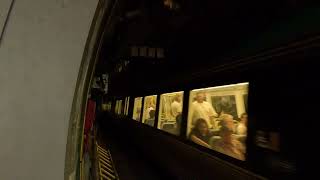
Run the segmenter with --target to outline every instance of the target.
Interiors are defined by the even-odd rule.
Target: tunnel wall
[[[10,3],[11,5],[12,0],[1,0],[0,3],[0,37],[4,28],[5,23],[10,7]]]
[[[29,180],[57,180],[64,179],[65,154],[71,106],[82,56],[89,30],[98,0],[16,0],[13,7],[0,47],[0,140],[1,144],[0,153],[0,179]],[[1,1],[0,10],[4,9],[3,2],[7,5],[7,1]],[[1,16],[1,23],[5,16]]]

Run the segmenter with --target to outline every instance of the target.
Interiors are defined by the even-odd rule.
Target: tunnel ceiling
[[[208,64],[221,63],[221,57],[225,57],[230,56],[231,52],[248,39],[253,37],[261,32],[265,31],[266,27],[282,18],[286,18],[286,11],[291,13],[296,1],[285,0],[273,1],[264,0],[259,2],[248,0],[241,1],[235,0],[218,1],[206,0],[177,0],[172,2],[178,4],[178,8],[173,10],[164,5],[163,0],[118,0],[117,11],[114,16],[110,19],[112,26],[106,27],[110,33],[105,39],[97,68],[97,71],[110,73],[115,81],[122,81],[135,82],[135,79],[140,79],[150,73],[161,73],[161,69],[166,67],[166,71],[178,73],[183,71],[194,70],[202,67]],[[163,48],[165,53],[165,57],[160,59],[156,58],[136,57],[132,57],[130,51],[133,46],[139,47],[158,48]],[[117,67],[126,61],[130,62],[127,69],[120,73],[115,73]],[[117,89],[128,89],[132,84],[128,83],[126,87],[122,84]],[[154,80],[145,78],[144,84]],[[183,62],[184,69],[179,68]],[[194,61],[198,62],[196,65]]]

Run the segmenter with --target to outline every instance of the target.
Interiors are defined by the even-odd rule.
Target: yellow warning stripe
[[[100,165],[99,163],[100,167],[102,167],[108,170],[112,173],[114,173],[113,169],[112,171],[112,166],[111,168],[101,163]]]
[[[105,179],[110,180],[117,179],[117,177],[113,164],[111,156],[110,151],[103,148],[96,142],[96,149],[98,157],[98,164],[99,170],[100,180],[104,180]]]
[[[101,153],[98,151],[99,156],[101,156],[109,160],[111,160],[110,155],[108,155]]]
[[[113,167],[112,166],[111,162],[107,162],[101,159],[99,159],[99,162],[103,162],[102,163],[109,166],[109,167]]]
[[[104,152],[98,149],[97,152],[100,154],[102,154],[106,156],[107,157],[111,156],[110,155],[108,152]]]
[[[100,175],[104,173],[105,174],[106,174],[112,178],[115,179],[116,178],[115,175],[112,174],[104,169],[101,168],[100,171]]]
[[[112,162],[108,159],[102,156],[99,157],[99,158],[111,164]]]

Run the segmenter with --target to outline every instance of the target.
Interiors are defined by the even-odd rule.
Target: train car
[[[278,3],[264,2],[267,7],[261,8],[253,3],[227,5],[223,3],[217,3],[215,9],[213,3],[188,1],[156,1],[152,3],[142,3],[134,8],[127,3],[119,13],[124,16],[116,21],[114,37],[106,40],[100,59],[96,68],[96,76],[108,74],[108,92],[105,97],[108,108],[108,117],[103,124],[113,128],[113,133],[118,134],[119,141],[127,142],[138,149],[161,171],[176,179],[295,179],[307,174],[309,157],[305,152],[306,146],[314,135],[315,113],[318,107],[317,103],[319,88],[316,84],[318,78],[320,34],[319,24],[315,19],[320,16],[317,6],[311,3],[303,3],[296,1],[282,1]],[[226,11],[232,7],[234,11]],[[243,12],[247,10],[249,14]]]

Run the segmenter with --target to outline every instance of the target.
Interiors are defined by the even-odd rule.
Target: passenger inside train
[[[158,121],[158,125],[157,127],[162,130],[172,134],[178,135],[179,133],[181,122],[183,103],[182,96],[183,98],[183,92],[175,92],[173,93],[166,93],[161,95],[160,98],[160,107]]]
[[[148,119],[145,120],[145,124],[150,125],[148,126],[153,126],[155,121],[155,110],[151,110],[149,111],[149,115]]]
[[[134,99],[133,115],[132,118],[137,121],[140,121],[141,112],[142,104],[142,97],[138,97]]]
[[[188,126],[187,133],[190,140],[198,144],[235,158],[241,160],[245,160],[245,144],[247,124],[247,117],[245,106],[245,100],[244,98],[248,91],[248,83],[237,84],[194,90],[190,92],[190,99],[194,101],[189,102]]]
[[[146,96],[144,99],[143,113],[142,122],[151,126],[153,126],[154,122],[156,107],[156,101],[157,95],[152,95],[150,96]]]
[[[313,86],[317,71],[310,71],[316,64],[314,60],[319,59],[319,28],[317,20],[320,14],[314,6],[300,8],[295,0],[247,2],[203,1],[162,0],[148,1],[120,1],[114,8],[110,6],[110,18],[105,17],[108,26],[100,32],[109,35],[104,37],[99,52],[96,68],[101,73],[107,74],[108,100],[109,100],[101,134],[105,132],[106,142],[115,142],[130,155],[135,154],[138,160],[144,159],[148,168],[154,165],[154,169],[161,174],[167,173],[175,177],[158,179],[265,179],[289,179],[297,174],[306,163],[302,162],[306,155],[300,151],[301,146],[297,146],[297,131],[300,139],[308,139],[309,129],[301,128],[301,117],[292,112],[293,109],[309,118],[310,107],[314,112],[318,101],[312,100],[318,91]],[[151,174],[150,178],[145,178],[144,174],[139,174],[137,179],[155,179],[155,175]],[[133,170],[131,175],[139,172],[146,173],[146,169]],[[133,166],[119,166],[131,169],[140,163],[134,163]],[[309,24],[308,28],[302,28],[301,24]],[[123,160],[123,153],[115,152],[122,155],[118,159]],[[280,98],[282,103],[276,103]]]
[[[212,148],[209,141],[214,136],[213,134],[209,129],[207,121],[201,118],[200,118],[195,121],[195,124],[191,131],[189,135],[189,139],[198,144],[204,146],[208,148]]]
[[[234,122],[232,115],[224,114],[220,116],[221,119],[219,124],[220,126],[219,134],[220,138],[215,141],[214,140],[211,144],[212,149],[230,156],[240,160],[245,160],[245,148],[244,144],[239,141],[234,135],[234,131],[235,127]]]

